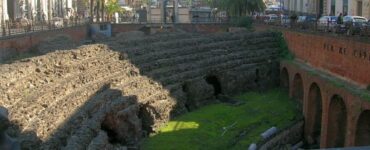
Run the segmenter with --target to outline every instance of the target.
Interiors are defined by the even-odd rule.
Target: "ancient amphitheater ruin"
[[[279,82],[279,35],[271,32],[262,33],[221,33],[204,35],[185,33],[165,33],[146,36],[139,39],[110,38],[96,44],[84,45],[71,50],[53,52],[40,56],[21,60],[14,63],[0,65],[0,105],[8,108],[11,125],[7,134],[18,139],[23,149],[109,149],[114,147],[113,142],[119,143],[123,146],[137,146],[141,139],[175,116],[185,113],[212,102],[217,94],[234,94],[250,89],[265,89],[275,85]]]

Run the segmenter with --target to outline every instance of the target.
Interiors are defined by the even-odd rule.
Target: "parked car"
[[[275,14],[270,14],[266,16],[264,20],[265,23],[268,24],[276,24],[278,21],[279,17]]]
[[[361,33],[360,34],[360,35],[365,36],[370,36],[370,20],[368,20],[368,21],[364,26],[362,29]]]
[[[365,17],[357,16],[345,16],[343,19],[344,26],[347,32],[347,35],[361,34],[361,32],[365,26],[366,26],[368,21]]]
[[[291,26],[290,25],[291,20],[288,15],[281,15],[280,22],[281,22],[281,26],[287,27]]]
[[[298,27],[302,29],[306,29],[314,27],[316,23],[316,16],[298,16],[297,25]]]
[[[339,17],[335,16],[322,16],[318,21],[318,30],[321,30],[327,32],[334,32],[335,29],[337,24],[337,18]]]
[[[52,26],[55,28],[60,28],[64,26],[64,24],[63,20],[64,22],[63,18],[58,17],[54,17],[53,19],[52,17]]]

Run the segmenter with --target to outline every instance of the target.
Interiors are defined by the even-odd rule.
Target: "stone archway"
[[[281,72],[280,79],[280,84],[282,88],[289,90],[289,76],[288,72],[286,68],[283,68]]]
[[[297,100],[302,103],[303,103],[303,81],[301,76],[298,72],[294,77],[293,84],[293,98]]]
[[[305,122],[305,134],[307,142],[312,145],[316,145],[320,146],[321,133],[321,129],[322,109],[322,97],[320,88],[316,83],[312,83],[309,90],[308,100],[307,105],[308,105],[307,114]]]
[[[355,140],[355,145],[358,146],[369,146],[370,144],[370,110],[365,110],[367,111],[362,112],[357,122],[357,126]]]
[[[329,108],[328,124],[328,128],[327,139],[328,139],[327,143],[327,147],[331,148],[336,147],[344,147],[345,143],[346,130],[347,124],[347,112],[345,104],[342,97],[338,95],[335,95],[331,98]]]

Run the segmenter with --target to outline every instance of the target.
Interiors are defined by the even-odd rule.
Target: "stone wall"
[[[70,43],[72,44],[76,44],[81,42],[80,41],[86,38],[87,29],[86,26],[81,26],[77,27],[73,27],[55,30],[30,33],[18,35],[13,36],[0,39],[0,61],[4,60],[8,58],[17,53],[25,52],[36,46],[42,41],[46,39],[54,37],[54,36],[62,34],[70,37],[72,38],[74,43]]]
[[[343,77],[356,83],[364,87],[370,85],[370,75],[369,71],[370,65],[370,43],[356,41],[354,38],[338,38],[330,36],[326,36],[290,31],[283,31],[290,50],[295,54],[296,58],[300,59],[312,65],[313,67],[323,69],[337,76]]]
[[[288,148],[285,146],[289,145],[291,146],[299,142],[303,137],[303,131],[304,123],[305,122],[301,121],[284,130],[279,133],[275,136],[259,147],[259,149],[263,150],[276,149],[281,149]]]
[[[33,148],[55,149],[65,148],[84,149],[88,148],[102,149],[113,146],[114,143],[135,147],[142,136],[154,131],[173,117],[213,102],[217,94],[233,94],[252,89],[265,89],[276,85],[279,79],[279,54],[278,37],[273,33],[266,32],[262,33],[224,33],[204,35],[181,33],[159,34],[148,36],[138,39],[114,38],[106,40],[100,44],[82,46],[73,50],[52,52],[42,56],[22,60],[16,63],[0,66],[0,105],[8,108],[13,126],[9,131],[11,136],[20,138],[22,148]],[[213,81],[209,82],[208,77],[212,77]]]
[[[87,33],[87,26],[82,26],[78,27],[74,27],[55,30],[16,35],[0,39],[0,62],[6,60],[11,57],[17,54],[29,51],[36,46],[41,42],[48,38],[52,38],[57,35],[63,34],[68,36],[72,38],[74,42],[72,45],[77,45],[88,36]],[[179,30],[187,32],[208,33],[225,32],[228,26],[224,24],[177,24],[171,28],[170,32],[171,31]],[[138,31],[142,31],[150,33],[150,27],[145,24],[112,24],[112,35],[114,36],[118,34],[123,32]],[[161,26],[156,26],[151,30],[158,30]]]
[[[165,28],[169,28],[166,30],[173,31],[179,30],[192,33],[209,33],[226,32],[229,25],[225,24],[216,24],[204,23],[200,23],[194,24],[188,23],[180,24],[170,24],[163,27]],[[151,24],[153,25],[139,24],[112,24],[112,34],[115,35],[121,32],[137,31],[139,30],[150,33],[154,33],[159,32],[156,30],[160,30],[161,26],[162,25]],[[152,30],[151,32],[149,31]]]

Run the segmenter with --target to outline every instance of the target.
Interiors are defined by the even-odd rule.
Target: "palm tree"
[[[117,0],[108,0],[105,6],[107,14],[108,21],[111,21],[112,18],[114,13],[118,12],[119,13],[123,13],[124,11],[124,9],[119,6],[121,5],[119,5]]]

